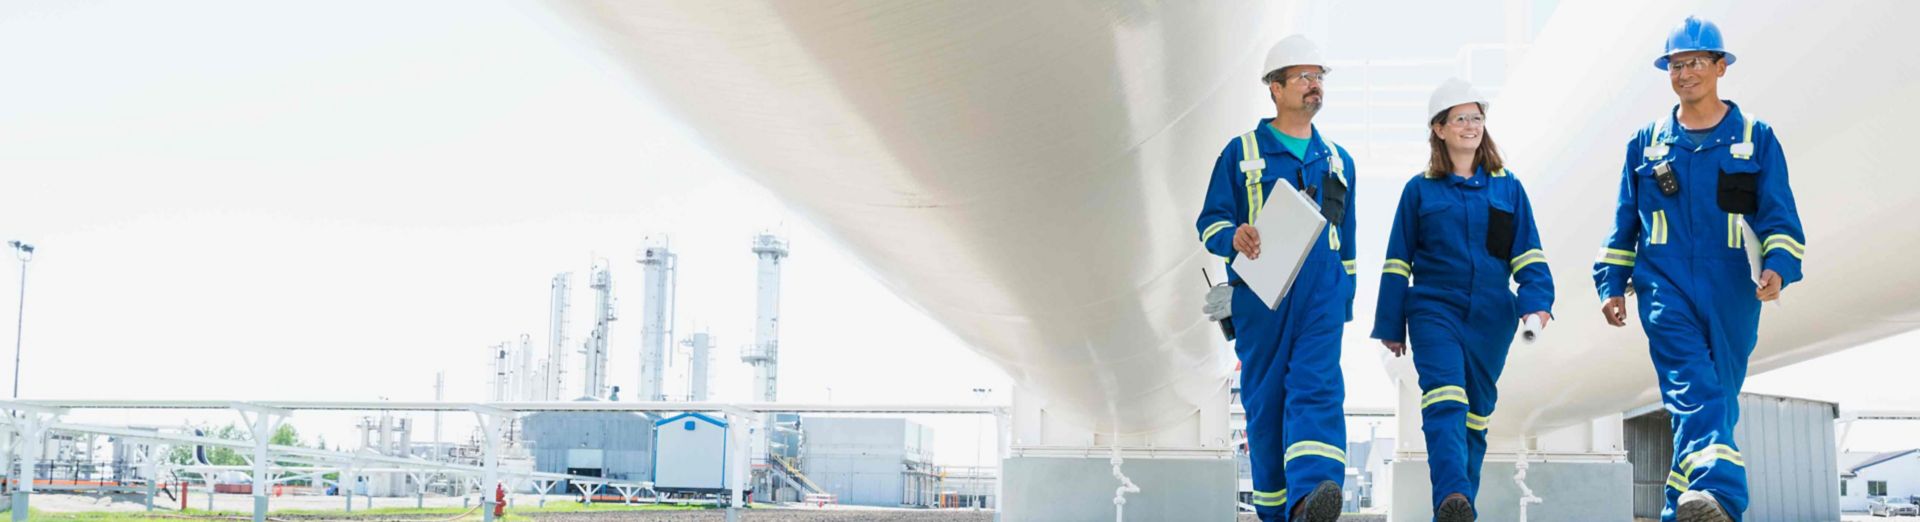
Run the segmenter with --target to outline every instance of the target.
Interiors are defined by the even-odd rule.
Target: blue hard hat
[[[1736,57],[1731,53],[1726,51],[1720,30],[1713,22],[1701,19],[1696,16],[1689,16],[1682,23],[1675,27],[1667,38],[1665,44],[1665,52],[1654,61],[1655,66],[1663,71],[1668,69],[1669,57],[1677,53],[1693,51],[1703,51],[1722,53],[1726,64],[1730,65],[1734,63]]]

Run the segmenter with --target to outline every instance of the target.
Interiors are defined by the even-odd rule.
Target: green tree
[[[219,446],[203,446],[208,465],[248,465],[251,451]],[[251,440],[247,428],[231,423],[217,429],[202,429],[203,436],[212,438],[228,440]],[[285,446],[306,447],[295,427],[284,422],[269,440],[269,444]],[[168,461],[177,464],[196,464],[194,456],[195,446],[175,446],[169,454]]]

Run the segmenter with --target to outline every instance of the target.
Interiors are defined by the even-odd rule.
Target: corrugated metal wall
[[[842,504],[894,507],[912,503],[920,494],[920,487],[910,488],[905,476],[907,460],[922,460],[917,452],[931,446],[932,430],[906,420],[897,418],[858,418],[806,417],[804,473],[818,485],[836,495]]]
[[[1751,522],[1789,521],[1794,522],[1839,521],[1837,455],[1834,426],[1838,413],[1835,404],[1799,399],[1743,394],[1740,398],[1742,418],[1734,434],[1747,461],[1751,498],[1747,520]]]
[[[604,449],[604,465],[607,478],[638,481],[652,480],[653,417],[631,413],[561,412],[544,412],[529,415],[522,420],[522,433],[528,441],[537,471],[562,473],[566,471],[567,450],[578,448]]]
[[[1739,399],[1742,415],[1734,436],[1745,461],[1748,474],[1750,504],[1745,519],[1749,522],[1823,522],[1839,520],[1837,458],[1833,424],[1838,412],[1835,404],[1816,401],[1742,393]],[[1626,443],[1633,470],[1634,516],[1657,519],[1664,502],[1664,485],[1672,457],[1672,433],[1669,415],[1663,409],[1625,420]]]

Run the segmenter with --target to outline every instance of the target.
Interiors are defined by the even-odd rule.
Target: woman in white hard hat
[[[1487,444],[1486,429],[1495,406],[1497,381],[1521,318],[1532,328],[1549,321],[1554,292],[1526,193],[1517,178],[1507,169],[1483,122],[1488,101],[1467,82],[1451,78],[1434,92],[1429,102],[1430,160],[1426,170],[1406,183],[1400,198],[1386,254],[1372,335],[1397,357],[1412,351],[1421,389],[1422,428],[1428,449],[1435,519],[1442,522],[1474,521],[1474,503]],[[1511,289],[1510,281],[1520,285],[1517,296]]]

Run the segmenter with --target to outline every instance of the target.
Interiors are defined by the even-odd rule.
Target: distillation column
[[[567,319],[570,296],[570,272],[561,272],[552,278],[550,289],[550,321],[548,354],[543,364],[541,380],[543,386],[541,400],[564,400],[565,367]]]
[[[753,400],[763,402],[775,402],[777,398],[777,382],[780,270],[781,260],[789,255],[787,243],[770,234],[763,233],[755,237],[752,250],[758,259],[757,270],[757,302],[754,343],[743,356],[742,360],[754,368],[753,389],[749,396]]]
[[[696,402],[703,402],[708,400],[708,388],[711,369],[711,352],[714,342],[711,335],[706,332],[698,332],[691,335],[683,344],[689,348],[688,400]]]
[[[742,360],[754,368],[753,388],[749,395],[749,400],[771,403],[777,401],[778,345],[780,272],[782,259],[789,255],[788,244],[768,232],[755,236],[752,249],[757,258],[757,299],[754,343],[742,355]],[[757,429],[751,440],[751,463],[756,470],[765,467],[769,453],[768,435],[774,431],[774,416],[769,415]]]
[[[664,369],[666,356],[671,339],[675,297],[672,293],[677,285],[671,283],[677,279],[677,256],[665,246],[650,246],[645,248],[638,262],[643,266],[645,291],[645,312],[642,349],[640,360],[641,387],[637,396],[642,400],[653,401],[665,401]]]
[[[611,322],[617,319],[613,311],[612,287],[610,271],[606,266],[595,266],[589,285],[596,294],[595,325],[584,346],[586,360],[584,364],[583,394],[587,397],[603,399],[608,398],[607,367],[607,357],[608,335]]]

